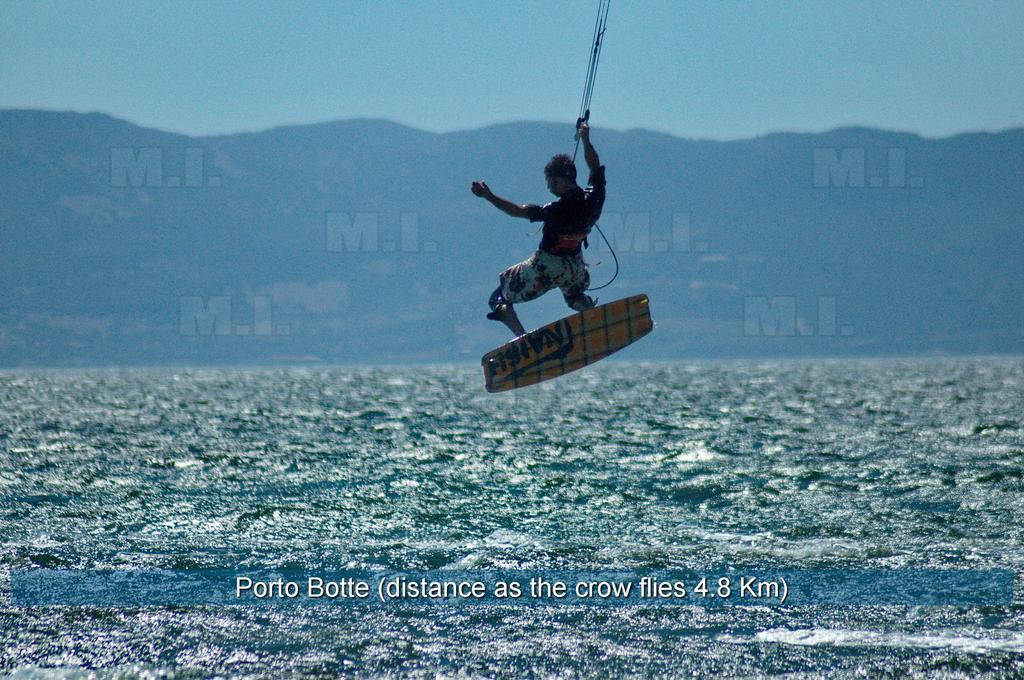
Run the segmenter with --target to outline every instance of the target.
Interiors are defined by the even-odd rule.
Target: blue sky
[[[36,2],[1,0],[0,5],[0,108],[39,108],[105,112],[144,125],[193,134],[221,133],[356,117],[383,117],[426,130],[447,131],[515,120],[574,121],[582,89],[597,2],[165,2]],[[593,125],[620,129],[647,128],[689,137],[733,139],[777,131],[819,131],[851,123],[943,136],[963,131],[1004,129],[1024,124],[1024,50],[1024,1],[878,2],[873,0],[808,2],[667,2],[614,0],[593,105]]]

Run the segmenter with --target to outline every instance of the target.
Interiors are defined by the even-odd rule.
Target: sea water
[[[801,672],[933,677],[942,674],[1024,674],[1024,610],[1019,579],[1024,563],[1024,363],[1018,358],[646,364],[604,363],[548,383],[497,396],[484,392],[479,366],[9,371],[0,375],[0,670],[24,677],[68,676],[87,668],[113,675],[593,676],[622,675],[749,676]],[[113,606],[108,602],[34,604],[12,600],[12,583],[35,574],[82,575],[156,573],[171,590],[191,575],[243,573],[297,581],[333,575],[451,575],[452,581],[520,574],[570,583],[581,575],[614,573],[626,580],[672,573],[733,578],[767,569],[827,580],[832,573],[893,574],[925,592],[933,569],[971,586],[972,573],[1012,572],[1005,599],[968,605],[821,600],[791,606],[769,596],[713,606],[695,599],[657,602],[546,597],[470,603],[456,599],[359,605],[282,602]]]

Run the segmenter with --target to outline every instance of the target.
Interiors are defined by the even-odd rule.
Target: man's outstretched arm
[[[590,140],[590,129],[588,123],[585,122],[580,125],[580,136],[583,143],[585,160],[589,169],[593,174],[600,166],[600,159]]]
[[[484,198],[501,211],[513,217],[525,218],[529,219],[529,209],[527,205],[516,204],[500,197],[494,194],[484,181],[474,181],[471,186],[471,190],[474,195]]]

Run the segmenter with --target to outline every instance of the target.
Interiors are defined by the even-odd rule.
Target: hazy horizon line
[[[267,127],[195,134],[143,123],[106,111],[23,107],[0,108],[0,113],[26,112],[85,115],[99,115],[143,129],[197,139],[243,135],[256,135],[284,129],[312,127],[362,121],[387,123],[425,134],[440,136],[472,132],[510,125],[557,125],[572,128],[573,122],[527,119],[498,121],[473,127],[444,130],[433,130],[384,116],[357,116],[308,122],[282,123]],[[748,141],[775,135],[819,135],[846,129],[864,129],[896,134],[909,135],[928,140],[944,140],[966,135],[977,135],[984,134],[997,135],[1024,129],[1024,124],[998,129],[968,129],[940,136],[929,136],[913,130],[882,127],[857,123],[845,123],[818,130],[794,130],[778,129],[745,136],[722,138],[684,136],[678,133],[647,127],[632,127],[594,126],[598,130],[605,130],[622,134],[633,132],[647,132],[684,140],[725,143]]]

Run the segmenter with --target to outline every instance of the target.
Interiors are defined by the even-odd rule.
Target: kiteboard
[[[654,328],[649,309],[649,300],[647,294],[640,294],[613,301],[567,317],[527,333],[484,355],[481,359],[487,392],[499,392],[520,388],[564,375],[600,360],[631,344],[649,333]]]

